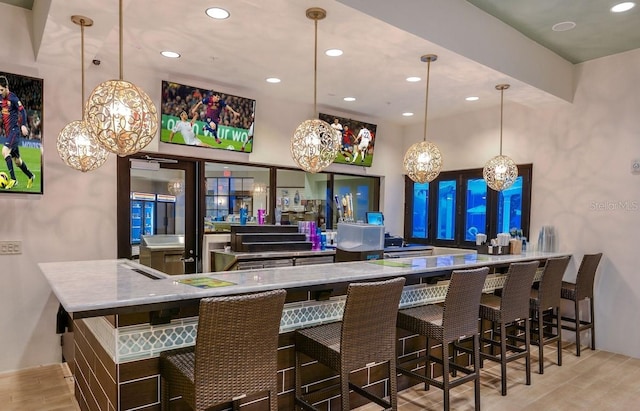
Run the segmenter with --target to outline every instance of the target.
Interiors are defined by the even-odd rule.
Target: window
[[[429,213],[428,214],[429,192],[429,183],[414,183],[411,190],[413,199],[411,213],[411,237],[414,238],[427,239],[428,235]]]
[[[480,178],[471,178],[466,180],[466,199],[464,211],[465,224],[463,236],[465,241],[475,241],[476,234],[481,233],[485,234],[485,230],[487,225],[486,211],[487,207],[487,185],[484,179]]]
[[[367,211],[379,211],[379,178],[352,175],[334,174],[333,181],[333,189],[334,201],[332,202],[330,197],[328,200],[333,212],[332,219],[332,228],[336,228],[341,215],[343,218],[347,217],[345,210],[336,208],[336,197],[341,204],[348,199],[349,209],[349,218],[356,222],[365,222]]]
[[[439,240],[455,240],[456,215],[456,202],[457,180],[445,180],[438,182],[437,211],[437,232],[435,238]]]
[[[520,175],[512,186],[498,194],[497,223],[497,232],[503,233],[505,232],[509,232],[513,229],[521,229],[522,211],[522,199],[523,179]]]
[[[156,153],[152,159],[148,154],[141,153],[125,158],[119,157],[117,163],[118,172],[117,251],[118,258],[129,258],[138,255],[138,244],[132,245],[145,229],[151,234],[171,233],[184,234],[185,242],[185,253],[193,257],[193,261],[185,262],[185,273],[191,273],[201,270],[203,235],[218,232],[228,232],[230,225],[239,223],[239,207],[246,206],[250,214],[247,223],[256,224],[259,210],[266,210],[266,223],[297,224],[297,220],[316,220],[321,229],[335,229],[340,215],[335,202],[336,197],[349,195],[354,220],[365,220],[367,211],[379,211],[380,187],[381,177],[362,176],[324,172],[313,174],[299,170],[282,168],[274,166],[212,161],[200,158],[185,157]],[[156,198],[155,215],[152,209],[143,214],[145,205],[132,203],[133,191],[148,194],[148,198]],[[168,182],[178,177],[185,182],[184,194],[176,197],[168,194]],[[176,170],[180,170],[180,174],[174,175]]]
[[[497,192],[488,188],[482,176],[482,169],[451,171],[441,173],[437,179],[430,183],[415,183],[407,177],[405,191],[406,198],[405,213],[405,240],[409,242],[444,246],[467,247],[475,247],[475,235],[479,233],[487,234],[488,238],[494,238],[498,233],[522,230],[524,236],[529,237],[529,226],[532,164],[518,165],[519,177],[511,187],[501,192]]]

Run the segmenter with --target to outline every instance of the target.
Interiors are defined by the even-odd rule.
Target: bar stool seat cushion
[[[341,323],[337,322],[314,327],[298,330],[296,338],[296,348],[304,352],[323,363],[334,369],[340,369],[340,364],[341,358],[340,353],[341,331]]]
[[[501,297],[491,294],[483,294],[481,297],[479,312],[480,318],[482,318],[494,322],[501,322],[502,312],[500,309],[501,303]]]
[[[436,305],[425,305],[417,307],[401,310],[397,319],[397,327],[413,331],[421,335],[427,335],[442,342],[444,335],[444,328],[442,327],[444,310],[442,306]]]
[[[172,386],[182,393],[184,399],[189,403],[194,403],[193,393],[195,393],[195,353],[194,348],[190,347],[171,351],[171,356],[163,357],[163,367],[164,371],[172,376]]]
[[[561,294],[561,298],[570,300],[575,301],[577,297],[576,290],[576,284],[574,283],[567,282],[563,281],[562,283]]]

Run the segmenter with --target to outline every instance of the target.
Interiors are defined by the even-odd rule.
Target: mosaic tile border
[[[80,320],[91,330],[103,347],[116,363],[120,363],[149,358],[158,357],[161,352],[171,349],[191,346],[195,344],[197,332],[198,318],[192,317],[174,320],[170,324],[154,325],[146,324],[115,328],[103,317]],[[324,301],[306,301],[287,304],[284,309],[280,326],[280,333],[292,331],[298,328],[311,326],[341,320],[347,296],[340,296]],[[421,284],[406,286],[403,291],[400,302],[399,307],[404,308],[441,302],[445,299],[449,283],[448,281],[441,281],[434,285],[428,284]],[[488,293],[504,286],[506,275],[488,275],[482,292]],[[542,273],[542,268],[536,274],[536,280],[540,280]]]

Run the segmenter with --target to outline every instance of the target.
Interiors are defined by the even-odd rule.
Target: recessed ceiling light
[[[347,102],[352,102],[356,100],[356,98],[354,97],[344,97],[343,100]]]
[[[176,52],[170,51],[162,51],[161,54],[162,56],[170,58],[179,58],[180,56],[180,54]]]
[[[610,10],[612,11],[610,12],[618,13],[625,12],[631,9],[635,6],[635,2],[623,2],[613,6]]]
[[[403,114],[402,112],[402,116],[409,117],[414,115],[414,113],[410,112],[404,112]]]
[[[411,77],[407,77],[406,80],[408,82],[418,82],[422,80],[420,79],[422,78],[413,76]]]
[[[570,30],[576,27],[576,23],[571,21],[566,21],[564,22],[556,23],[556,24],[552,26],[552,30],[557,32],[561,32]]]
[[[210,17],[216,19],[225,19],[229,17],[230,13],[226,10],[221,8],[216,7],[212,7],[207,9],[206,10],[206,14]]]
[[[339,49],[329,49],[325,51],[325,54],[328,56],[334,57],[341,56],[343,53],[343,51]]]
[[[281,79],[273,77],[269,77],[271,78],[267,78],[266,81],[269,83],[274,83],[272,84],[279,83],[281,82]]]
[[[470,96],[465,98],[466,101],[475,101],[479,100],[479,97],[475,96]]]

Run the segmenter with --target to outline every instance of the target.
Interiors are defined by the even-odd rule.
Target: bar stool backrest
[[[538,291],[538,302],[540,307],[544,310],[561,306],[560,305],[561,297],[562,279],[569,262],[571,256],[564,256],[566,257],[552,258],[548,259],[545,265],[542,277]]]
[[[277,355],[279,328],[286,294],[286,290],[275,290],[262,293],[227,297],[206,298],[201,300],[195,351],[195,369],[196,409],[205,409],[210,406],[221,403],[248,393],[256,393],[270,389],[269,384],[277,378]]]
[[[509,323],[519,319],[528,318],[529,314],[530,295],[533,282],[540,261],[536,261],[517,263],[511,263],[508,269],[506,282],[502,291],[500,311],[501,311],[501,322],[505,323]]]
[[[340,350],[342,367],[351,370],[363,367],[373,362],[389,361],[389,355],[395,355],[396,327],[395,326],[400,298],[405,281],[403,276],[386,281],[361,283],[352,283],[348,287],[342,323]]]
[[[489,271],[488,267],[468,270],[457,270],[453,271],[451,277],[444,304],[442,325],[444,334],[444,341],[449,342],[454,341],[465,336],[472,336],[478,332],[478,313],[480,301],[486,277]]]
[[[596,254],[586,254],[584,255],[577,273],[576,282],[576,294],[577,300],[581,300],[585,298],[592,298],[593,296],[594,281],[597,269],[603,253],[598,253]]]

